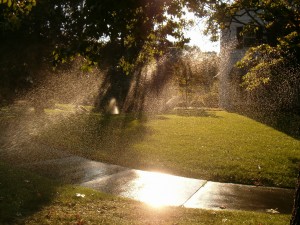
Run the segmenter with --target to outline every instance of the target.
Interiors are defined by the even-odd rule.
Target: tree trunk
[[[114,69],[111,69],[106,75],[103,83],[100,89],[100,91],[95,103],[95,110],[98,111],[102,112],[106,112],[108,106],[111,99],[115,99],[119,109],[121,110],[122,109],[129,90],[132,77],[129,75],[122,74],[121,72]]]
[[[294,204],[293,208],[292,217],[290,223],[290,225],[300,225],[300,170],[298,176],[296,191],[295,193]]]

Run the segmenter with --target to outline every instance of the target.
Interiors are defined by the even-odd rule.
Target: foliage
[[[216,6],[214,11],[209,19],[208,28],[212,34],[218,27],[224,29],[228,28],[233,22],[244,26],[244,30],[255,32],[261,29],[266,37],[267,44],[250,49],[243,60],[243,64],[249,68],[253,68],[252,74],[256,74],[254,71],[266,66],[267,71],[271,67],[282,63],[283,59],[288,60],[294,59],[294,64],[297,66],[300,52],[299,38],[300,32],[300,16],[299,3],[297,0],[287,1],[282,0],[270,1],[266,0],[260,1],[253,0],[249,1],[242,0],[244,1],[235,1],[231,4],[221,3]],[[246,24],[240,18],[246,14],[250,19],[250,23]],[[268,80],[262,79],[264,84]]]
[[[49,63],[51,54],[54,67],[65,63],[69,60],[73,60],[79,55],[83,56],[85,62],[81,69],[89,71],[91,66],[99,66],[105,73],[105,83],[102,89],[106,91],[99,93],[99,108],[109,99],[114,96],[122,107],[129,90],[129,85],[133,79],[140,79],[134,76],[147,63],[162,56],[171,47],[181,47],[188,41],[183,34],[183,28],[192,23],[183,16],[188,11],[197,11],[198,15],[204,15],[207,2],[202,0],[150,1],[141,0],[137,1],[130,0],[122,1],[100,1],[91,0],[85,1],[81,0],[71,1],[67,0],[61,1],[43,0],[45,1],[23,1],[30,7],[19,20],[18,26],[0,34],[0,39],[5,40],[0,44],[7,47],[7,39],[18,44],[19,49],[13,52],[22,52],[30,44],[44,46],[38,50],[42,52],[43,66]],[[27,64],[30,71],[33,65],[40,65],[40,63],[28,63],[25,57],[21,57],[17,65]],[[14,11],[8,10],[6,17],[17,15]],[[9,56],[5,60],[11,61],[11,57],[6,48],[3,55]],[[5,7],[10,9],[12,5],[8,6],[7,1],[1,1]],[[21,65],[18,70],[19,74],[23,74],[24,69]],[[2,80],[7,81],[10,76],[5,74]],[[18,75],[24,80],[26,75]],[[20,5],[21,0],[13,2]],[[172,37],[175,42],[170,41]],[[106,90],[106,86],[111,87]],[[21,85],[23,83],[15,82]],[[30,13],[26,12],[30,9]]]
[[[178,89],[182,96],[182,102],[185,102],[183,106],[207,106],[207,101],[206,103],[202,100],[200,100],[203,96],[213,91],[213,86],[215,83],[215,77],[218,71],[218,56],[214,53],[203,53],[199,48],[193,47],[195,48],[176,49],[178,50],[171,53],[172,62],[168,69],[169,72],[172,73],[175,79],[175,85],[177,89]],[[213,106],[217,107],[218,104],[214,104],[208,106]]]
[[[2,26],[9,22],[11,17],[23,16],[18,19],[19,26],[14,30],[12,30],[11,35],[18,33],[28,37],[33,36],[45,38],[56,44],[56,50],[52,53],[56,62],[61,62],[77,54],[83,54],[90,63],[109,60],[103,57],[109,55],[110,63],[115,60],[115,66],[118,65],[128,72],[135,61],[139,63],[159,55],[170,46],[181,46],[188,41],[183,35],[183,28],[189,25],[191,22],[184,18],[186,12],[184,9],[191,11],[197,11],[202,17],[205,13],[203,7],[207,4],[206,1],[192,0],[161,1],[149,2],[141,0],[137,1],[128,0],[120,2],[102,1],[100,2],[92,0],[86,1],[79,0],[73,1],[66,0],[62,1],[37,1],[33,0],[21,1],[2,0],[0,4],[2,11]],[[172,37],[177,41],[174,43],[170,42],[168,36]]]
[[[270,109],[290,111],[295,113],[299,112],[300,102],[298,97],[300,92],[300,79],[299,66],[300,66],[298,58],[300,51],[299,45],[300,41],[298,32],[294,31],[288,35],[278,39],[278,43],[275,47],[268,44],[263,44],[249,49],[241,61],[236,65],[240,68],[248,72],[244,73],[242,86],[243,86],[253,94],[264,96],[260,99],[265,99],[263,105]]]
[[[87,58],[91,63],[96,62],[102,65],[117,66],[122,71],[127,74],[131,73],[136,66],[157,56],[161,55],[164,50],[173,45],[166,37],[171,36],[178,40],[176,45],[180,46],[188,40],[183,37],[182,29],[190,23],[183,18],[184,12],[181,10],[186,6],[188,1],[177,0],[175,1],[159,1],[153,2],[135,1],[129,0],[120,2],[102,1],[100,2],[91,0],[89,1],[66,1],[52,5],[51,7],[55,14],[61,14],[62,18],[58,25],[54,20],[54,25],[60,26],[61,31],[59,34],[61,39],[58,44],[57,48],[53,54],[57,62],[61,62],[66,58],[78,53]]]
[[[28,16],[34,6],[36,6],[36,0],[25,0],[23,1],[19,0],[15,1],[11,0],[1,0],[0,3],[0,27],[1,33],[8,31],[14,30],[19,28],[21,24],[23,19],[27,16]]]
[[[276,67],[281,67],[284,63],[283,52],[278,48],[265,44],[249,49],[246,54],[240,62],[236,65],[241,68],[248,68],[248,72],[243,77],[244,82],[243,84],[247,90],[252,90],[256,88],[261,85],[266,84],[269,82]]]
[[[246,26],[246,29],[251,29],[255,32],[259,28],[263,29],[269,43],[274,47],[278,42],[278,38],[284,37],[295,31],[295,32],[299,33],[299,4],[298,0],[284,1],[286,0],[277,0],[273,1],[265,0],[243,0],[239,1],[227,2],[218,1],[213,10],[209,19],[208,27],[208,31],[215,35],[218,28],[224,29],[229,27],[232,22]],[[244,15],[250,16],[251,20],[250,24],[245,24],[241,19]]]
[[[283,38],[278,40],[280,42],[274,47],[267,44],[263,44],[249,49],[246,54],[241,61],[237,65],[238,67],[243,68],[248,68],[247,74],[243,77],[244,81],[244,84],[248,90],[252,90],[261,85],[267,83],[274,78],[274,74],[279,70],[285,67],[292,66],[297,66],[298,62],[296,57],[298,53],[298,47],[296,46],[299,41],[299,34],[294,31],[288,35]]]
[[[254,33],[261,32],[262,36],[261,40],[257,40],[257,46],[248,49],[241,61],[236,66],[240,68],[238,76],[242,76],[241,82],[243,87],[249,92],[245,94],[240,93],[240,95],[248,96],[248,101],[252,104],[265,109],[278,110],[291,110],[295,112],[299,111],[300,104],[299,97],[300,75],[297,71],[299,67],[300,49],[300,25],[299,0],[293,0],[289,1],[281,0],[270,1],[266,0],[261,1],[253,0],[249,1],[243,0],[229,3],[221,3],[216,5],[215,10],[209,19],[208,30],[215,35],[216,28],[228,29],[232,23],[243,26],[243,33],[248,32]],[[244,23],[243,16],[249,16],[250,23]]]

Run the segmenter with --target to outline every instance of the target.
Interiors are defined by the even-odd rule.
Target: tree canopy
[[[225,29],[229,28],[232,23],[239,24],[243,27],[243,33],[248,32],[254,33],[261,32],[265,38],[255,46],[248,49],[245,55],[237,65],[237,67],[243,69],[244,72],[242,80],[242,84],[247,90],[255,93],[261,96],[260,99],[265,99],[264,104],[268,101],[274,106],[280,104],[279,108],[289,110],[300,106],[299,98],[300,75],[298,71],[300,60],[300,4],[299,0],[240,0],[229,3],[223,3],[216,5],[215,9],[208,21],[208,31],[215,37],[217,28]],[[241,17],[246,16],[250,17],[250,23],[245,23]]]
[[[91,66],[96,65],[107,72],[109,77],[108,82],[116,84],[113,92],[124,92],[122,99],[126,93],[126,87],[137,71],[148,62],[161,56],[172,47],[181,47],[189,41],[184,37],[183,29],[191,23],[183,15],[188,11],[193,11],[197,16],[202,17],[208,16],[208,26],[207,33],[211,35],[213,40],[217,40],[219,28],[223,29],[229,26],[232,22],[241,23],[245,28],[254,32],[262,29],[267,37],[267,42],[249,51],[239,65],[249,71],[244,78],[244,84],[247,89],[254,89],[258,86],[267,84],[274,76],[270,69],[287,64],[298,64],[299,54],[299,0],[246,0],[236,1],[214,0],[151,0],[98,1],[94,0],[38,0],[27,0],[23,1],[1,0],[0,5],[0,46],[3,53],[2,64],[9,68],[13,62],[17,79],[12,76],[3,76],[5,80],[11,79],[18,80],[22,70],[26,70],[52,61],[55,66],[73,59],[79,55],[85,58],[85,64],[81,67],[88,70]],[[251,24],[244,24],[240,19],[245,13],[252,18]],[[27,49],[33,45],[37,46],[34,51]],[[261,68],[270,68],[266,70],[261,74]],[[35,57],[27,56],[29,51]],[[258,55],[265,57],[256,57]],[[11,49],[15,54],[11,53]]]
[[[17,43],[19,47],[24,49],[31,45],[40,45],[45,47],[38,49],[44,57],[36,57],[48,62],[52,61],[55,66],[73,59],[79,55],[85,58],[84,70],[96,65],[108,73],[110,83],[116,84],[113,92],[125,92],[119,101],[123,100],[129,82],[133,75],[142,66],[148,62],[161,56],[171,47],[181,47],[188,42],[183,33],[183,29],[191,23],[183,15],[188,11],[193,11],[202,16],[206,15],[209,1],[203,0],[177,0],[173,1],[167,0],[126,0],[122,1],[112,0],[97,1],[93,0],[41,0],[37,1],[33,0],[20,1],[2,0],[0,4],[1,15],[0,20],[0,37],[2,46],[10,46]],[[16,63],[22,70],[24,62]],[[21,61],[29,57],[23,56]],[[6,58],[6,65],[10,60]],[[11,47],[5,47],[7,51]],[[11,40],[10,45],[6,43]]]
[[[204,7],[205,1],[189,0],[179,0],[171,1],[167,0],[153,1],[138,0],[114,1],[105,0],[100,2],[93,0],[57,1],[43,0],[35,2],[34,0],[20,1],[9,1],[7,0],[0,3],[2,11],[2,28],[6,28],[1,36],[8,37],[7,31],[15,25],[10,35],[15,35],[18,29],[20,35],[30,37],[34,36],[51,41],[57,49],[53,54],[56,62],[62,62],[68,57],[80,54],[86,57],[91,62],[95,62],[103,64],[116,60],[121,69],[128,73],[134,66],[134,65],[162,54],[168,47],[181,46],[188,41],[183,34],[183,29],[190,23],[183,17],[186,10],[199,10]],[[168,37],[173,37],[177,43],[172,43]]]

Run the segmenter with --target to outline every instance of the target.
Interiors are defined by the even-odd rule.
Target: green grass
[[[291,215],[280,215],[239,211],[212,211],[196,209],[189,209],[177,207],[152,208],[142,203],[122,198],[112,196],[81,187],[60,184],[24,171],[15,170],[0,162],[0,224],[25,224],[29,225],[38,224],[98,224],[182,224],[186,225],[191,224],[215,225],[224,224],[238,225],[243,224],[251,225],[266,224],[280,225],[288,224]],[[84,194],[84,198],[75,196],[77,193]]]
[[[61,121],[41,134],[38,139],[48,145],[93,159],[105,162],[141,169],[162,171],[177,175],[216,181],[284,187],[294,187],[300,159],[300,141],[272,128],[243,116],[222,111],[207,111],[195,116],[162,115],[148,119],[136,119],[132,116],[128,115],[105,117],[96,114],[73,116]]]
[[[0,113],[0,148],[15,148],[19,149],[11,158],[14,163],[23,163],[27,161],[38,160],[56,156],[50,151],[40,152],[45,146],[66,151],[99,161],[140,169],[165,172],[177,175],[215,181],[239,183],[283,187],[294,187],[300,160],[300,141],[277,130],[244,116],[223,111],[203,111],[193,112],[195,116],[189,115],[185,112],[176,112],[182,115],[162,115],[149,118],[144,117],[138,119],[132,115],[102,116],[98,114],[86,112],[82,114],[69,113],[73,107],[69,105],[59,105],[63,110],[58,113],[54,110],[46,110],[46,116],[36,117],[29,113],[20,116],[16,111],[11,112],[9,108],[1,108]],[[0,152],[0,157],[7,159],[11,157]]]

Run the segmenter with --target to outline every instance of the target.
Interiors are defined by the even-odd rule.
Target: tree
[[[209,20],[207,32],[213,34],[215,38],[217,28],[225,29],[229,27],[232,22],[239,23],[244,27],[243,32],[253,32],[251,33],[263,32],[266,38],[263,42],[249,49],[237,66],[245,71],[242,78],[242,85],[252,93],[259,94],[259,97],[268,101],[275,96],[277,97],[275,104],[280,104],[275,110],[286,110],[299,114],[300,110],[300,101],[299,97],[300,91],[300,75],[299,71],[300,47],[300,4],[299,0],[276,0],[272,1],[266,0],[239,0],[228,4],[220,2],[216,5],[215,10]],[[298,176],[298,182],[292,219],[290,225],[300,224],[299,213],[300,203],[299,198],[300,188],[299,183],[300,178]],[[250,23],[244,24],[240,17],[247,14],[251,19]],[[284,96],[280,96],[282,89]]]
[[[153,59],[160,57],[170,47],[181,47],[188,41],[183,34],[183,28],[190,23],[183,17],[185,12],[183,9],[196,10],[199,15],[205,13],[205,6],[207,2],[203,0],[179,0],[173,1],[165,0],[157,1],[133,0],[117,1],[73,0],[54,1],[46,0],[36,2],[28,0],[28,4],[34,2],[35,7],[30,8],[30,13],[19,19],[17,29],[1,33],[1,38],[7,40],[15,36],[14,42],[23,43],[25,48],[28,42],[39,43],[46,47],[45,54],[52,52],[54,65],[58,65],[74,58],[78,55],[83,56],[86,60],[85,68],[96,65],[106,72],[105,83],[102,88],[97,105],[101,108],[110,97],[114,96],[122,107],[128,91],[128,85],[142,66]],[[170,36],[174,38],[175,42],[169,40]],[[18,4],[24,1],[13,1]],[[15,13],[8,13],[9,16]]]
[[[201,52],[200,48],[194,47],[189,48],[185,47],[184,49],[178,49],[176,53],[174,54],[172,64],[170,65],[170,69],[174,75],[176,81],[176,85],[178,85],[183,98],[184,106],[187,107],[193,106],[196,107],[201,107],[205,106],[212,107],[217,107],[217,96],[213,97],[212,91],[215,79],[213,79],[217,76],[218,70],[218,58],[216,53],[209,53]]]
[[[36,6],[36,1],[34,0],[15,1],[9,0],[1,0],[0,3],[0,22],[1,34],[5,33],[7,31],[15,30],[21,25],[22,21],[31,11],[34,6]]]
[[[179,47],[188,41],[183,36],[182,30],[189,23],[183,19],[183,13],[182,9],[186,5],[185,1],[154,1],[150,2],[126,0],[128,1],[116,1],[113,3],[110,1],[88,1],[68,4],[68,10],[70,19],[64,27],[69,27],[64,33],[67,35],[68,43],[63,42],[59,45],[55,53],[56,61],[61,62],[67,57],[71,57],[77,54],[83,55],[88,61],[88,65],[96,64],[102,69],[108,71],[96,105],[99,109],[103,108],[112,97],[116,98],[119,105],[122,109],[132,80],[137,78],[133,76],[147,63],[153,59],[159,57],[170,47],[175,46]],[[177,41],[175,44],[168,40],[167,36],[173,36]]]
[[[0,60],[1,67],[0,68],[0,99],[2,104],[5,101],[9,101],[16,95],[18,91],[28,87],[31,83],[28,74],[28,65],[26,62],[27,57],[23,57],[23,51],[19,49],[21,45],[18,39],[21,39],[28,46],[28,42],[23,38],[23,34],[19,36],[19,32],[23,24],[23,20],[28,17],[34,7],[35,7],[36,3],[34,0],[14,1],[2,0],[0,3],[0,49],[1,53]],[[22,50],[26,49],[24,44]],[[19,58],[23,58],[20,62]]]
[[[256,42],[252,48],[249,48],[242,60],[237,65],[238,69],[234,69],[232,75],[236,80],[241,81],[243,86],[247,93],[243,96],[249,96],[248,100],[252,101],[251,105],[255,105],[255,108],[268,109],[274,111],[288,111],[298,113],[300,108],[299,92],[300,80],[300,76],[296,69],[299,68],[300,44],[299,31],[300,27],[299,0],[293,0],[288,1],[282,0],[269,1],[267,0],[242,0],[231,3],[217,2],[208,20],[208,24],[207,33],[209,33],[215,38],[218,34],[217,32],[218,28],[225,29],[229,28],[232,23],[240,24],[243,29],[240,36],[250,33],[256,36]],[[250,22],[245,23],[243,18],[246,14],[250,20]]]
[[[224,1],[217,1],[212,10],[208,22],[207,33],[211,34],[215,37],[219,28],[224,29],[229,27],[232,22],[238,23],[242,25],[247,29],[257,32],[260,29],[264,31],[267,38],[267,42],[273,46],[275,46],[278,42],[278,37],[284,37],[292,32],[300,33],[299,20],[300,15],[299,10],[299,0],[276,0],[272,1],[266,0],[238,0],[231,3]],[[245,14],[251,18],[251,22],[246,24],[241,19]]]

